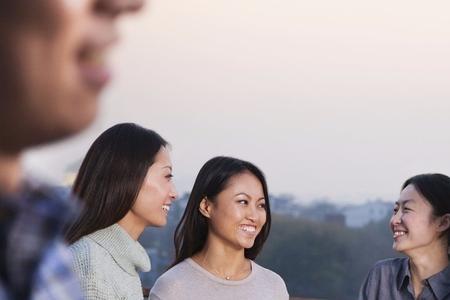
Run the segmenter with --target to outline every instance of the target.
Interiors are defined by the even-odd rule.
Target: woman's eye
[[[398,212],[398,208],[394,208],[393,211],[394,215],[395,214]]]
[[[238,200],[237,202],[240,204],[248,204],[248,201],[246,200]]]
[[[266,208],[266,204],[265,203],[261,203],[257,206],[260,208],[264,208],[265,209]]]
[[[168,180],[171,180],[173,178],[173,174],[169,174],[165,176]]]

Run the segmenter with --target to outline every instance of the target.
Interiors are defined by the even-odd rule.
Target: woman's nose
[[[247,216],[246,214],[247,219],[252,220],[250,221],[255,222],[257,221],[259,216],[258,213],[257,208],[252,206],[249,206],[247,210]]]
[[[172,186],[170,194],[171,199],[174,200],[177,198],[178,198],[178,193],[173,183]]]
[[[401,214],[400,210],[396,212],[392,215],[390,222],[393,225],[400,224],[401,220]]]

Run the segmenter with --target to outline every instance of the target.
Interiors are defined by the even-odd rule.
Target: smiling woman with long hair
[[[409,299],[439,300],[450,299],[450,277],[449,254],[450,214],[450,178],[441,174],[420,174],[409,179],[403,184],[399,198],[394,207],[394,211],[390,221],[390,225],[393,235],[393,249],[407,256],[406,258],[389,259],[378,262],[368,275],[360,290],[359,300],[365,300],[388,299],[392,300]]]
[[[171,268],[158,279],[150,293],[150,299],[171,300],[195,299],[199,300],[214,299],[218,300],[241,299],[279,299],[284,300],[289,298],[284,281],[280,276],[273,272],[260,266],[253,261],[261,250],[268,236],[271,224],[270,206],[267,186],[263,173],[251,163],[230,157],[215,157],[207,162],[201,169],[193,186],[185,212],[175,232],[175,243],[176,257]]]
[[[129,123],[115,125],[107,130],[98,137],[89,150],[81,166],[73,188],[74,194],[80,199],[83,209],[79,217],[71,226],[66,236],[74,257],[74,268],[80,279],[86,299],[143,299],[143,294],[138,271],[150,271],[150,261],[146,251],[137,240],[147,226],[161,227],[167,223],[167,215],[171,203],[177,195],[172,180],[172,166],[166,141],[154,131]]]

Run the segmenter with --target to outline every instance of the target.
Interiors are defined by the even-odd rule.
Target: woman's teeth
[[[256,231],[256,227],[254,226],[241,225],[240,228],[243,231],[252,233]]]
[[[170,210],[170,206],[168,205],[163,205],[162,208],[164,211],[169,212]]]
[[[401,236],[405,235],[407,233],[404,231],[394,231],[393,237],[395,238]]]

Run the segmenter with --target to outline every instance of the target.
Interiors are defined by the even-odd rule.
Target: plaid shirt
[[[0,196],[0,300],[13,299],[51,300],[82,299],[82,295],[78,281],[72,270],[71,257],[70,252],[63,242],[61,234],[65,224],[73,217],[73,209],[70,209],[68,201],[62,200],[61,191],[47,187],[34,188],[28,187],[19,195],[4,197]]]

